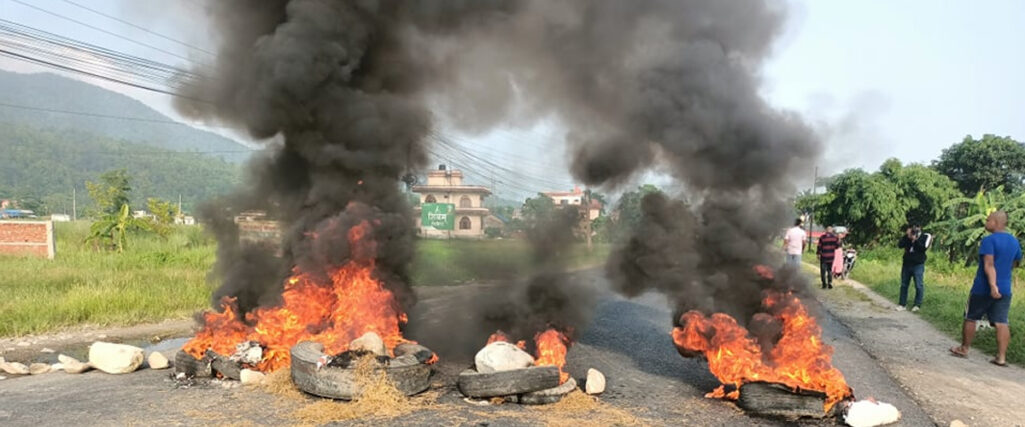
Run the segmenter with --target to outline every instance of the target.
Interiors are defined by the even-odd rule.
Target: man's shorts
[[[991,322],[999,324],[1007,324],[1009,311],[1011,303],[1011,295],[1005,295],[998,299],[994,299],[989,295],[983,295],[971,294],[968,301],[965,313],[965,320],[977,321],[981,320],[984,314]]]

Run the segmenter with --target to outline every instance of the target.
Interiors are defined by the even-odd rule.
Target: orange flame
[[[402,337],[399,326],[408,320],[392,294],[373,275],[376,253],[376,242],[364,238],[372,227],[367,220],[347,231],[351,249],[351,261],[329,272],[326,284],[297,269],[286,281],[280,306],[255,309],[240,319],[234,299],[226,298],[221,301],[222,313],[208,312],[204,314],[204,327],[185,345],[184,350],[194,357],[201,358],[208,348],[222,355],[232,355],[237,344],[246,341],[258,341],[265,349],[262,361],[254,368],[263,371],[274,371],[290,364],[290,348],[299,341],[308,340],[323,343],[325,353],[336,354],[346,351],[350,342],[365,333],[373,332],[379,335],[390,350],[402,342],[410,342]]]
[[[496,342],[507,342],[512,343],[511,338],[507,334],[500,330],[498,330],[488,338],[486,344],[490,344]],[[523,350],[527,349],[525,341],[521,340],[516,342],[516,346]]]
[[[550,328],[543,332],[538,333],[534,338],[537,350],[535,362],[535,366],[555,366],[559,369],[560,375],[560,384],[565,383],[569,378],[569,374],[563,370],[566,360],[566,356],[570,342],[567,336],[554,329]]]
[[[789,292],[766,291],[762,305],[783,326],[782,335],[769,354],[763,354],[761,347],[735,319],[723,313],[716,313],[707,317],[698,311],[690,311],[682,315],[679,326],[674,329],[672,334],[675,345],[687,351],[703,353],[708,361],[709,369],[722,383],[735,386],[736,390],[726,394],[723,385],[705,396],[711,397],[736,399],[739,395],[739,388],[743,383],[758,381],[780,383],[796,389],[820,391],[828,396],[823,410],[828,411],[838,402],[852,395],[851,389],[846,382],[842,373],[831,364],[832,348],[822,341],[820,328],[797,297]]]

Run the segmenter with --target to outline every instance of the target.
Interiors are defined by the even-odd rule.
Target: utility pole
[[[816,191],[818,171],[818,167],[815,165],[814,171],[814,175],[810,193],[812,197],[812,202],[811,211],[809,215],[808,236],[808,250],[811,251],[813,240],[812,233],[814,224],[815,216],[815,211],[814,196]]]
[[[77,191],[76,187],[73,186],[73,212],[72,217],[73,221],[77,221]]]
[[[592,222],[590,217],[591,201],[591,194],[589,189],[585,191],[584,217],[586,224],[585,230],[586,236],[587,248],[589,252],[592,250]]]

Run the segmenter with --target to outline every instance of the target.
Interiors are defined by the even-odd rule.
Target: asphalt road
[[[701,360],[680,358],[669,339],[670,313],[661,297],[652,294],[628,301],[605,293],[598,300],[594,321],[579,333],[579,339],[568,353],[568,370],[577,379],[585,378],[587,368],[596,368],[606,375],[609,386],[600,401],[611,407],[625,409],[648,425],[732,426],[794,425],[783,421],[750,417],[729,402],[703,398],[704,393],[719,385]],[[82,375],[57,373],[0,380],[0,426],[77,425],[215,425],[238,424],[275,425],[296,423],[288,416],[305,402],[284,399],[252,387],[227,388],[218,382],[182,387],[171,379],[168,371],[142,370],[132,374],[116,376],[93,371]],[[501,426],[542,425],[552,420],[545,418],[543,408],[524,408],[514,405],[477,406],[463,401],[455,387],[455,375],[472,362],[464,355],[443,353],[430,394],[434,407],[390,420],[364,423],[394,425],[478,425]],[[850,331],[827,313],[820,315],[826,341],[836,349],[834,359],[859,397],[872,397],[896,405],[903,413],[902,425],[932,425],[927,416],[853,339]],[[493,286],[470,286],[442,288],[420,288],[421,302],[410,318],[421,325],[413,335],[423,344],[431,346],[431,337],[441,337],[449,324],[475,321],[471,319],[438,316],[473,302],[476,294],[495,291]],[[804,425],[838,425],[837,419],[800,422]],[[596,284],[599,293],[603,280],[592,273],[580,273]]]

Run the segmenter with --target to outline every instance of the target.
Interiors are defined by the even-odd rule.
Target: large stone
[[[140,348],[128,345],[103,342],[95,342],[90,346],[88,358],[90,365],[104,372],[112,374],[122,374],[134,372],[141,366],[144,360],[144,351]]]
[[[606,380],[604,375],[599,371],[593,368],[590,368],[587,373],[585,388],[585,392],[591,395],[595,395],[603,393],[606,387]]]
[[[0,370],[8,374],[13,375],[26,375],[30,374],[29,368],[25,365],[21,363],[15,362],[5,362],[0,364]]]
[[[257,371],[248,369],[243,369],[240,373],[240,380],[242,384],[260,384],[264,379],[266,375],[261,372]]]
[[[844,416],[844,421],[849,425],[853,427],[871,427],[895,423],[900,419],[900,412],[891,404],[869,400],[863,400],[852,403]]]
[[[31,375],[38,375],[47,373],[51,371],[51,365],[44,363],[34,363],[28,366]]]
[[[161,352],[155,351],[151,352],[147,360],[148,364],[150,368],[156,370],[165,369],[170,367],[170,363],[166,356],[164,356]]]
[[[962,421],[958,419],[952,420],[948,427],[970,427]]]
[[[534,364],[534,358],[529,354],[515,345],[507,342],[499,341],[487,345],[476,354],[474,359],[476,369],[478,373],[491,373],[526,368]]]
[[[58,356],[59,363],[63,366],[63,370],[67,373],[72,374],[78,374],[86,371],[92,368],[90,365],[82,362],[72,357],[62,354]]]
[[[355,351],[359,350],[368,351],[378,356],[388,356],[388,351],[383,341],[380,336],[373,332],[368,332],[360,337],[352,341],[349,346],[349,351]]]

